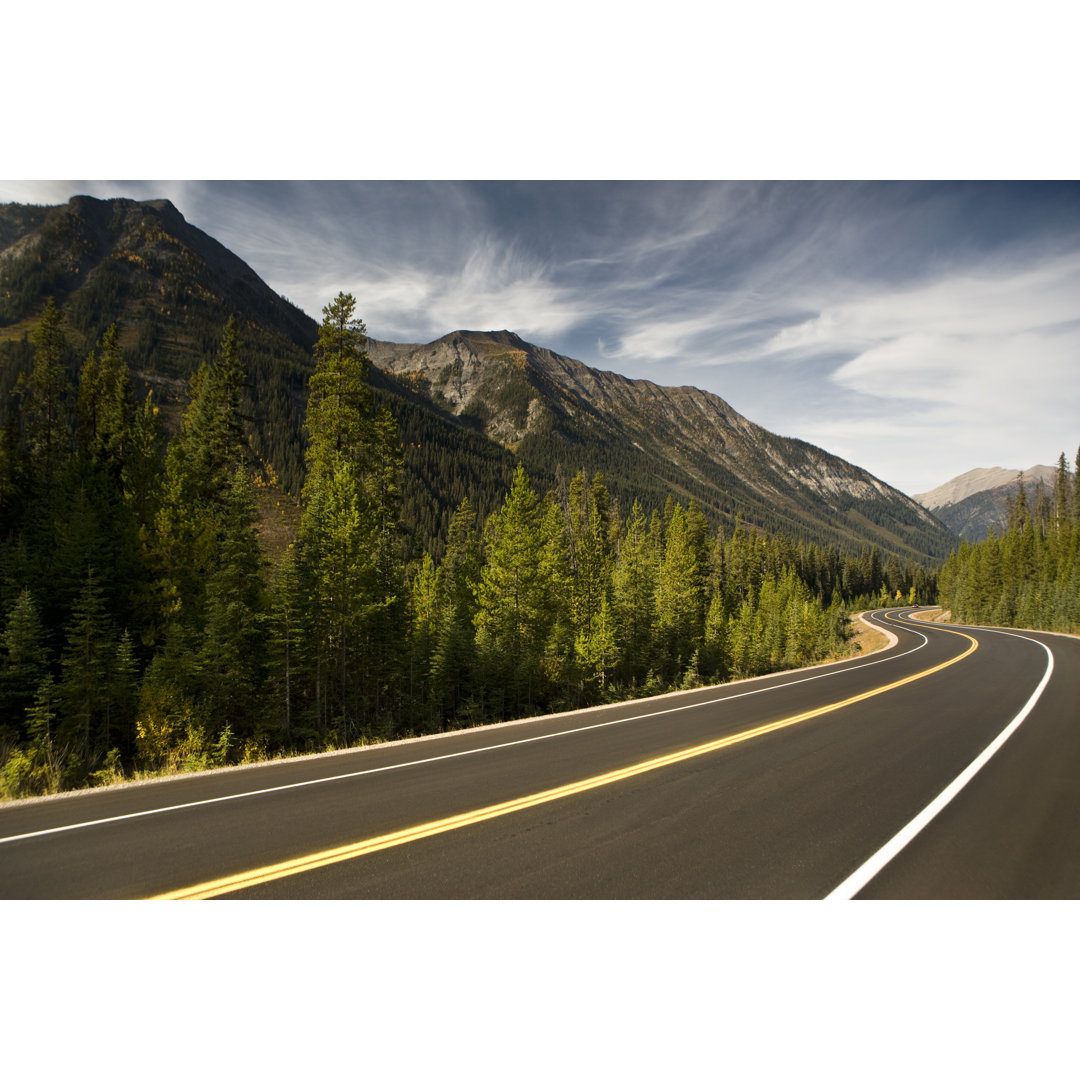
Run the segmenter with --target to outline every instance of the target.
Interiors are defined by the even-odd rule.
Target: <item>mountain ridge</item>
[[[1011,485],[1014,489],[1018,478],[1022,473],[1026,481],[1052,483],[1057,471],[1051,466],[1036,465],[1024,470],[996,467],[972,469],[949,480],[928,492],[912,495],[913,499],[932,511],[938,508],[953,505],[973,495]]]
[[[864,546],[920,562],[944,557],[955,544],[954,536],[922,507],[857,466],[808,443],[775,435],[742,416],[720,397],[694,387],[669,387],[596,369],[505,331],[454,331],[424,345],[368,340],[375,399],[390,408],[398,422],[406,464],[405,529],[422,543],[443,535],[460,498],[468,496],[481,514],[491,511],[508,486],[514,461],[522,460],[538,487],[562,490],[578,469],[602,473],[625,511],[637,497],[647,509],[662,509],[667,496],[696,501],[715,523],[742,520],[760,529],[857,553]],[[303,417],[317,323],[269,287],[244,261],[186,219],[170,201],[101,200],[77,195],[60,207],[0,206],[0,413],[8,409],[15,381],[33,357],[29,337],[48,296],[57,298],[72,333],[69,363],[73,374],[109,324],[120,323],[124,357],[144,390],[150,388],[174,428],[186,398],[188,381],[202,361],[214,356],[226,321],[237,316],[241,354],[251,373],[249,400],[255,453],[273,465],[286,491],[299,492],[303,476]]]
[[[983,540],[990,528],[1002,533],[1008,520],[1010,506],[1015,496],[1019,477],[1023,475],[1025,492],[1029,500],[1033,500],[1040,484],[1051,490],[1058,471],[1050,466],[1036,465],[1026,470],[1008,469],[997,467],[972,469],[927,492],[913,497],[960,537],[972,541]]]
[[[850,549],[846,529],[866,541],[911,554],[932,535],[936,554],[946,555],[953,538],[928,511],[868,472],[809,443],[776,435],[747,419],[716,394],[692,386],[670,387],[601,370],[526,341],[512,331],[457,330],[428,343],[404,344],[371,340],[367,348],[373,364],[408,382],[453,416],[474,419],[489,437],[528,460],[552,457],[552,447],[587,447],[595,433],[604,431],[619,444],[623,460],[636,454],[644,471],[663,476],[668,465],[676,465],[697,487],[688,493],[730,522],[739,514],[764,528],[798,534],[810,520],[817,530]],[[604,453],[592,454],[594,466],[619,488],[623,465]],[[547,443],[547,453],[538,453],[540,441]]]
[[[28,368],[32,351],[28,340],[47,298],[54,298],[64,314],[70,345],[68,361],[73,374],[110,324],[118,323],[125,360],[143,391],[152,390],[169,427],[175,428],[186,399],[188,382],[202,361],[214,355],[229,316],[237,316],[241,354],[256,385],[246,403],[255,424],[255,453],[272,464],[287,486],[299,491],[303,458],[296,440],[276,438],[278,430],[299,431],[317,323],[269,287],[248,264],[208,234],[189,223],[169,200],[98,199],[81,194],[56,207],[0,204],[0,413],[5,409],[19,371]]]

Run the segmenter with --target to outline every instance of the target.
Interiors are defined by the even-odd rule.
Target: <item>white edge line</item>
[[[715,705],[868,667],[917,652],[927,644],[927,638],[917,630],[911,631],[924,639],[923,643],[914,649],[896,656],[882,657],[856,668],[850,667],[840,668],[810,676],[719,698],[714,698],[595,724],[443,755],[325,777],[205,799],[69,824],[52,828],[0,837],[0,845],[102,825],[290,790],[443,761],[590,731],[709,705]],[[899,642],[899,637],[878,624],[867,624],[890,636],[889,649]],[[779,672],[757,678],[774,678],[791,672]],[[553,719],[565,713],[527,719]],[[718,684],[718,688],[735,684]]]
[[[1016,730],[1031,712],[1048,684],[1054,669],[1053,653],[1042,641],[1019,634],[1008,634],[1037,644],[1046,652],[1048,660],[1046,670],[1040,682],[1021,710],[988,746],[931,802],[890,840],[855,871],[825,896],[825,900],[851,900],[960,792]]]
[[[629,705],[636,701],[661,701],[749,683],[780,679],[785,676],[829,668],[835,669],[824,674],[843,674],[850,666],[867,659],[873,652],[819,663],[687,690],[670,691],[637,699],[632,698],[557,712],[540,714],[468,727],[297,755],[197,771],[174,773],[95,788],[82,788],[0,802],[0,814],[33,804],[96,797],[103,793],[221,776],[226,772],[232,774],[318,760],[326,761],[333,758],[381,750],[391,747],[423,745],[433,741],[450,739],[488,729],[515,729],[520,726],[561,719],[585,712],[601,713]],[[880,652],[887,652],[899,643],[899,639],[882,625],[867,620],[866,615],[883,614],[892,609],[872,609],[857,614],[858,620],[888,637],[888,643]],[[859,665],[865,667],[900,657],[890,655]],[[776,685],[793,685],[819,676],[810,677]],[[928,639],[920,634],[925,645]]]
[[[899,643],[899,637],[882,624],[870,621],[865,617],[871,612],[861,612],[858,617],[860,622],[878,632],[886,635],[888,642],[886,649],[890,649]],[[911,630],[924,638],[924,645],[928,639],[917,630]]]

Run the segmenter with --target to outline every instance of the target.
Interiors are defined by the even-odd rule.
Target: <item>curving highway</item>
[[[868,616],[892,635],[891,647],[855,660],[700,690],[395,744],[0,806],[0,897],[7,898],[1037,898],[1077,898],[1080,887],[1080,637],[924,624],[895,609]]]

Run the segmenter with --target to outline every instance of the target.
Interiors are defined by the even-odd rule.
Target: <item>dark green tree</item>
[[[440,708],[441,726],[445,729],[448,718],[459,714],[475,693],[476,652],[474,622],[480,570],[480,547],[476,532],[476,513],[466,498],[459,506],[449,526],[445,553],[436,573],[434,584],[434,638],[430,662],[431,684]]]
[[[385,409],[373,417],[362,323],[353,318],[355,300],[344,292],[326,308],[315,352],[316,366],[309,382],[307,469],[298,546],[299,573],[306,586],[307,663],[313,682],[311,703],[320,733],[332,722],[338,740],[351,741],[367,725],[382,736],[393,728],[397,685],[402,676],[399,642],[405,635],[407,609],[403,559],[399,534],[401,453],[394,420]]]
[[[134,450],[132,434],[136,412],[129,371],[122,357],[118,327],[114,324],[107,329],[100,342],[100,356],[91,351],[80,373],[77,402],[77,439],[79,447],[92,462],[105,461],[120,474]]]
[[[50,297],[41,316],[34,338],[35,349],[33,365],[30,374],[19,378],[15,391],[20,397],[25,439],[42,491],[49,492],[70,444],[71,430],[68,414],[72,388],[66,365],[67,343],[62,316],[54,300]]]
[[[215,364],[203,364],[190,382],[189,403],[182,418],[180,432],[169,442],[155,527],[154,553],[160,561],[159,574],[166,623],[178,618],[193,628],[201,621],[206,581],[216,564],[218,535],[236,468],[248,465],[249,454],[240,405],[245,375],[237,357],[236,326],[232,320],[224,331]]]
[[[237,467],[227,498],[218,539],[216,564],[206,584],[205,623],[198,663],[202,711],[219,733],[225,724],[240,734],[250,735],[256,728],[260,714],[260,692],[265,679],[265,656],[261,618],[264,607],[263,560],[257,537],[257,515],[250,481],[243,467]]]
[[[0,726],[19,737],[26,733],[26,712],[33,706],[37,689],[48,672],[48,653],[45,642],[45,634],[38,608],[29,590],[24,588],[7,615],[0,654]]]
[[[86,573],[84,584],[74,605],[66,634],[66,644],[61,661],[62,677],[59,687],[63,721],[61,733],[76,750],[82,762],[88,762],[95,753],[104,750],[100,743],[104,735],[109,703],[109,691],[112,674],[110,667],[116,650],[115,631],[107,615],[104,593],[94,571],[91,567]]]
[[[295,549],[290,544],[275,568],[266,619],[270,662],[269,680],[272,700],[277,701],[273,713],[279,720],[284,740],[289,741],[293,736],[294,715],[302,670],[303,642],[302,625],[303,595]]]
[[[625,683],[631,684],[643,681],[651,665],[654,601],[659,564],[658,559],[658,537],[651,540],[649,527],[639,502],[634,500],[613,570],[613,599],[618,649],[621,657],[620,676]],[[653,528],[658,531],[658,518]]]

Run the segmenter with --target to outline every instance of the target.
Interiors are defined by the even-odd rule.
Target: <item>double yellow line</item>
[[[888,692],[934,674],[964,659],[978,648],[977,640],[958,631],[947,631],[969,639],[970,646],[956,657],[918,673],[840,701],[676,752],[649,759],[640,763],[532,794],[349,844],[158,895],[151,899],[208,899],[360,857],[525,810],[687,761],[806,721]]]

